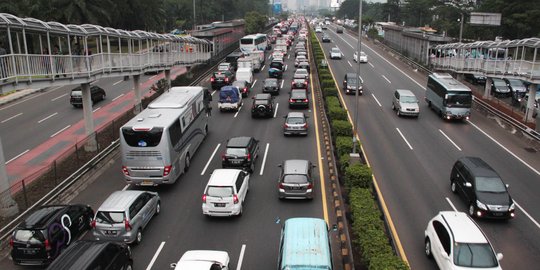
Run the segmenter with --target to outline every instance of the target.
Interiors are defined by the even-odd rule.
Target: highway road
[[[133,247],[133,252],[135,269],[169,269],[170,264],[177,261],[185,251],[195,249],[211,249],[228,251],[231,258],[231,269],[275,269],[277,263],[279,240],[281,226],[286,219],[292,217],[325,217],[325,200],[322,196],[325,183],[321,184],[325,178],[317,150],[317,137],[314,129],[316,118],[312,110],[313,104],[307,109],[301,110],[310,116],[308,123],[310,127],[309,135],[305,137],[284,137],[282,132],[283,118],[290,110],[288,106],[288,93],[294,68],[294,59],[286,59],[287,66],[280,95],[275,98],[276,108],[275,117],[267,119],[252,119],[250,109],[253,94],[262,92],[262,82],[267,76],[267,65],[262,72],[256,74],[251,94],[238,113],[220,113],[217,107],[217,94],[213,94],[214,99],[212,115],[209,121],[209,134],[193,158],[189,171],[175,185],[143,188],[159,192],[162,202],[162,213],[153,219],[143,234],[143,239],[141,245]],[[260,141],[260,156],[256,163],[256,168],[250,179],[250,191],[247,197],[242,217],[222,218],[209,218],[202,215],[201,204],[202,192],[213,170],[221,167],[221,153],[224,149],[227,139],[236,136],[252,136]],[[316,169],[315,197],[312,201],[296,200],[279,200],[277,196],[278,165],[285,159],[308,159],[318,165]],[[94,182],[74,199],[73,203],[86,203],[97,209],[111,192],[126,188],[118,156],[108,166],[104,167]],[[13,265],[7,258],[0,262],[0,269],[24,269]],[[331,233],[333,240],[337,239],[336,233]],[[89,233],[85,238],[92,238]],[[144,187],[128,187],[136,189]]]
[[[449,178],[451,167],[459,156],[479,156],[496,170],[510,186],[509,191],[518,205],[516,218],[507,222],[484,220],[477,221],[492,243],[496,251],[505,254],[501,263],[504,269],[527,269],[540,264],[540,203],[537,195],[540,184],[540,156],[526,150],[527,145],[479,113],[473,112],[471,119],[463,123],[444,121],[428,108],[424,100],[427,77],[392,58],[372,42],[364,42],[361,49],[368,55],[369,63],[361,65],[360,73],[364,81],[364,93],[358,100],[358,132],[389,210],[407,259],[413,269],[433,269],[437,266],[424,255],[423,237],[427,223],[438,211],[449,210],[467,211],[467,206],[459,197],[451,192]],[[337,82],[341,86],[345,72],[356,72],[357,65],[351,57],[356,49],[357,39],[348,33],[336,34],[334,26],[325,31],[332,38],[332,43],[321,43],[328,57],[330,48],[338,46],[345,56],[342,60],[329,60],[329,64]],[[391,98],[395,89],[411,89],[420,101],[420,115],[419,119],[398,117],[391,108]],[[342,95],[353,117],[355,107],[354,96]]]

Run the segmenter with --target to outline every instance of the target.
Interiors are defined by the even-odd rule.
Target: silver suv
[[[278,165],[281,169],[280,178],[279,176],[278,194],[280,199],[289,198],[300,198],[313,199],[313,189],[314,181],[311,169],[315,167],[309,160],[295,160],[285,160],[283,164]]]
[[[98,240],[105,240],[137,244],[141,242],[142,238],[142,232],[154,215],[160,214],[160,196],[155,192],[131,190],[125,191],[117,191],[111,194],[102,204],[99,208],[92,223],[94,237]]]
[[[392,101],[392,109],[395,110],[397,115],[400,116],[404,115],[418,117],[419,115],[419,109],[418,100],[411,90],[397,89],[394,93]]]

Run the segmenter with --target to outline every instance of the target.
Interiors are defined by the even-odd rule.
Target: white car
[[[174,267],[174,270],[202,270],[217,269],[228,270],[230,269],[229,264],[230,259],[228,253],[224,251],[204,250],[191,250],[184,253],[178,262],[171,264],[171,267]]]
[[[204,215],[211,216],[225,216],[242,215],[243,210],[243,206],[249,186],[249,181],[250,175],[245,171],[238,169],[215,169],[212,174],[205,188],[202,198],[202,211]]]
[[[315,29],[315,32],[318,33],[322,33],[322,28],[319,26],[318,25]]]
[[[360,63],[367,63],[368,61],[367,56],[368,55],[364,53],[366,52],[361,51],[360,55],[360,59],[358,59],[358,52],[355,52],[353,55],[353,60],[356,62],[360,61]]]
[[[495,254],[493,248],[488,240],[477,224],[466,213],[454,211],[442,211],[430,220],[425,231],[425,254],[430,258],[434,258],[440,269],[447,270],[475,269],[490,270],[498,270],[502,269],[499,262],[504,256],[500,253]]]
[[[335,47],[330,50],[330,59],[341,59],[343,55],[339,48]]]

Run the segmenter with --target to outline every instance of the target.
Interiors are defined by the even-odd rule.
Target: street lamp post
[[[353,130],[353,154],[357,154],[357,150],[358,144],[357,140],[358,112],[358,104],[360,83],[364,82],[362,81],[360,74],[360,68],[361,64],[360,59],[361,48],[362,26],[362,0],[359,0],[359,8],[358,31],[357,54],[357,72],[356,76],[358,81],[357,86],[355,93],[355,110]]]
[[[459,43],[463,42],[462,41],[463,23],[464,25],[464,14],[462,11],[461,13],[460,26],[459,39]]]
[[[195,6],[196,1],[194,0],[193,1],[193,33],[196,29],[196,4]]]

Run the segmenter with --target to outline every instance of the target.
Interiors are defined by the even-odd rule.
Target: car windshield
[[[292,91],[291,94],[291,98],[296,99],[305,99],[306,97],[306,95],[304,91]]]
[[[71,96],[82,96],[82,90],[74,90],[71,92]]]
[[[123,223],[125,218],[124,212],[115,212],[99,211],[96,215],[96,222],[100,223],[115,224]]]
[[[278,62],[272,62],[270,65],[271,68],[275,68],[280,69],[282,68],[283,64]]]
[[[417,103],[417,101],[416,97],[412,96],[403,96],[400,98],[400,102],[405,103]]]
[[[44,236],[42,232],[38,230],[31,230],[19,229],[21,230],[16,230],[14,234],[14,240],[17,241],[26,242],[32,244],[34,244],[43,243],[45,240]]]
[[[520,80],[514,79],[509,79],[508,82],[509,80],[509,84],[515,87],[516,86],[521,86],[522,88],[523,84]]]
[[[307,177],[304,175],[300,175],[292,174],[290,175],[285,175],[283,179],[284,184],[285,183],[294,184],[307,183],[308,181]]]
[[[340,53],[340,50],[337,48],[332,48],[331,52],[334,53]]]
[[[288,117],[287,119],[287,123],[290,124],[303,124],[305,123],[304,118],[300,117]]]
[[[246,155],[246,149],[244,148],[227,148],[226,151],[226,155],[237,156],[242,156],[242,157]]]
[[[209,186],[206,193],[207,196],[216,197],[229,197],[233,195],[233,188],[229,186],[228,187],[218,186]]]
[[[469,267],[475,267],[481,268],[496,267],[498,266],[498,262],[491,247],[488,243],[456,243],[454,246],[454,264],[458,266]]]
[[[362,51],[360,55],[363,56],[368,56],[363,52]]]
[[[264,83],[265,87],[266,86],[274,87],[278,85],[277,80],[265,80]]]
[[[502,181],[498,178],[492,177],[477,177],[476,180],[476,187],[477,191],[483,192],[487,192],[498,193],[506,192],[506,188]]]
[[[502,80],[493,80],[494,85],[497,86],[506,86],[506,83]]]
[[[446,101],[446,106],[448,107],[463,108],[470,108],[472,103],[472,94],[470,93],[455,93],[449,92]]]

